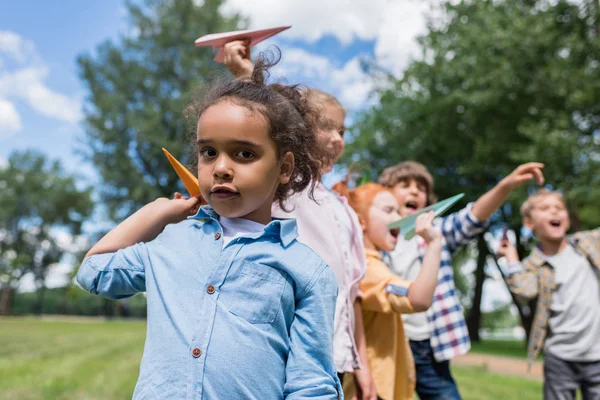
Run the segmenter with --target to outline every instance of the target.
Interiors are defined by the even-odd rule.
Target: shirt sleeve
[[[410,282],[404,280],[391,272],[383,262],[368,262],[366,274],[360,284],[360,288],[362,293],[362,307],[367,310],[385,313],[413,313],[414,311],[407,296],[410,286]]]
[[[130,297],[139,292],[146,291],[145,273],[147,265],[149,264],[147,248],[145,243],[139,243],[112,253],[96,254],[86,258],[81,265],[77,274],[77,281],[83,289],[93,294],[112,299],[120,299]]]
[[[333,272],[323,263],[323,267],[296,304],[295,316],[290,329],[290,350],[286,366],[286,382],[284,386],[284,398],[289,399],[338,399],[342,392],[333,361],[333,337],[335,308],[338,288]]]
[[[475,218],[471,211],[474,203],[470,203],[463,209],[459,211],[442,218],[440,226],[441,232],[445,242],[445,245],[452,256],[460,247],[468,244],[479,234],[485,231],[488,227],[489,221],[480,221]]]
[[[525,268],[521,262],[516,262],[509,264],[503,268],[507,276],[506,281],[509,289],[513,294],[526,300],[530,300],[538,296],[538,285],[537,272],[530,268]]]

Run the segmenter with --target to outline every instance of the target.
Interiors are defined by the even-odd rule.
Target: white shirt
[[[583,255],[577,252],[573,246],[567,245],[561,252],[555,255],[545,257],[547,261],[555,269],[555,280],[557,288],[552,297],[551,310],[549,321],[549,334],[545,344],[545,351],[567,361],[583,362],[600,360],[600,286],[598,274]]]
[[[239,218],[227,218],[221,216],[219,221],[222,226],[223,230],[223,246],[225,246],[235,238],[244,236],[248,234],[258,233],[264,230],[265,225],[247,219]]]

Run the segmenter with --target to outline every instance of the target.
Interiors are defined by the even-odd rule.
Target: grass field
[[[0,318],[0,397],[5,400],[48,399],[107,400],[131,398],[135,384],[145,336],[145,322],[86,320],[42,320],[30,318]],[[524,400],[541,398],[541,383],[526,379],[494,375],[478,368],[454,368],[453,370],[465,400],[500,399],[518,398]]]
[[[523,341],[507,340],[489,340],[478,343],[472,343],[472,347],[471,351],[475,353],[479,353],[509,357],[516,357],[525,360],[527,357],[527,351],[526,346]],[[540,356],[539,360],[543,359]]]

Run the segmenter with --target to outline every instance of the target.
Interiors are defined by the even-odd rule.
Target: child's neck
[[[566,238],[564,238],[560,241],[540,240],[539,245],[540,248],[543,253],[548,256],[553,256],[561,252],[566,246],[568,242]]]
[[[363,239],[363,243],[365,248],[377,251],[380,251],[380,249],[375,246],[366,235],[365,235]]]

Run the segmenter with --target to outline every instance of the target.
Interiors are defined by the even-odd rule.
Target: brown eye
[[[213,157],[217,155],[216,151],[214,149],[210,148],[205,148],[201,150],[200,153],[202,157]]]
[[[250,151],[246,150],[242,150],[237,153],[237,157],[244,160],[249,160],[253,159],[255,155]]]

